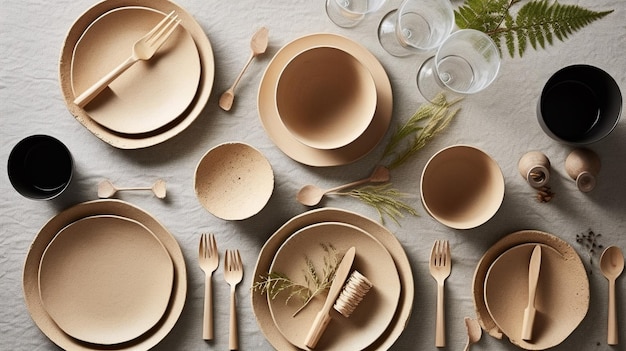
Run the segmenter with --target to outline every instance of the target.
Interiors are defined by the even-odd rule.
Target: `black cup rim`
[[[30,199],[39,200],[49,200],[55,198],[65,191],[71,182],[73,175],[74,162],[72,154],[66,145],[58,139],[49,135],[41,134],[34,134],[26,137],[20,140],[12,149],[9,155],[7,163],[7,171],[9,179],[14,189],[23,196]],[[64,151],[67,154],[70,166],[70,172],[69,177],[61,187],[50,191],[39,190],[35,190],[24,185],[17,177],[16,172],[16,169],[20,167],[15,165],[18,152],[24,147],[35,140],[40,140],[53,143],[61,147]]]
[[[619,86],[615,80],[609,73],[598,67],[586,64],[574,64],[560,69],[550,76],[544,85],[539,99],[537,105],[537,117],[540,125],[544,132],[553,139],[567,144],[578,145],[584,145],[597,142],[608,136],[617,126],[621,118],[623,99]],[[614,103],[617,107],[608,122],[604,123],[603,131],[596,133],[585,135],[583,138],[569,139],[556,134],[550,129],[546,123],[542,112],[542,108],[544,97],[549,90],[557,84],[562,82],[561,80],[564,75],[568,75],[572,71],[579,71],[599,77],[608,88],[612,96],[618,99]],[[580,81],[584,84],[586,82]]]

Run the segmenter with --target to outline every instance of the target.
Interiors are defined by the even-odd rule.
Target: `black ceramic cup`
[[[598,141],[610,134],[620,120],[622,105],[622,97],[619,87],[615,81],[608,73],[594,66],[580,64],[563,68],[552,75],[545,85],[538,102],[537,110],[538,120],[541,127],[547,135],[560,142],[577,145],[588,144]]]
[[[28,198],[38,200],[47,200],[57,197],[69,186],[73,173],[73,159],[71,153],[65,145],[54,137],[43,135],[32,135],[18,142],[10,153],[7,166],[9,178],[16,191]]]

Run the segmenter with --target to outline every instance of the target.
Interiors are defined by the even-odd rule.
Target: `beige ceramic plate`
[[[414,284],[412,270],[404,249],[393,234],[377,222],[355,213],[339,209],[329,208],[321,208],[304,213],[293,218],[280,227],[265,243],[260,252],[253,275],[252,283],[259,282],[259,276],[267,274],[275,254],[284,241],[296,231],[312,224],[324,222],[340,222],[350,224],[362,229],[381,242],[393,258],[400,280],[401,288],[398,306],[391,322],[383,334],[371,345],[364,350],[388,350],[403,332],[412,312],[414,293]],[[286,339],[285,339],[273,322],[266,297],[258,292],[253,292],[251,296],[252,306],[259,327],[273,347],[279,350],[299,350]]]
[[[563,256],[557,251],[546,245],[542,245],[540,270],[535,301],[537,312],[534,323],[532,341],[521,340],[523,314],[528,302],[528,267],[531,255],[536,244],[530,243],[516,246],[506,251],[495,260],[489,269],[486,277],[484,295],[487,308],[494,321],[511,342],[527,350],[542,350],[558,345],[568,337],[583,319],[587,312],[589,300],[588,277],[579,256]]]
[[[312,166],[333,166],[347,164],[357,160],[373,150],[384,136],[389,126],[392,113],[392,91],[389,79],[382,65],[365,47],[345,37],[333,34],[313,34],[296,39],[283,47],[270,62],[261,80],[258,97],[258,110],[261,121],[266,131],[275,144],[288,156],[301,163]],[[280,120],[275,103],[275,92],[280,74],[291,59],[304,50],[319,46],[336,47],[351,54],[363,63],[370,71],[376,84],[378,103],[374,117],[371,123],[364,133],[355,141],[341,148],[329,150],[312,148],[300,142],[291,134]]]
[[[245,143],[235,142],[221,144],[209,150],[202,158],[196,167],[194,184],[196,196],[202,205],[211,213],[220,218],[228,220],[240,220],[248,218],[259,212],[269,201],[274,187],[274,175],[270,164],[263,154],[255,148]]]
[[[62,94],[68,109],[78,122],[103,141],[115,147],[123,149],[137,149],[152,146],[163,142],[177,135],[187,128],[200,114],[204,109],[211,93],[214,76],[214,59],[211,45],[203,29],[188,12],[175,3],[167,0],[106,0],[95,5],[82,14],[70,28],[62,47],[59,68],[59,76]],[[114,131],[103,126],[90,117],[86,111],[73,103],[75,95],[72,89],[71,66],[74,49],[80,38],[90,25],[105,13],[120,7],[130,7],[137,6],[149,8],[164,13],[168,13],[175,10],[181,19],[185,29],[195,42],[201,65],[200,79],[195,96],[185,111],[166,125],[151,132],[139,134],[127,134]]]
[[[187,282],[185,262],[179,245],[176,240],[166,228],[148,213],[126,202],[111,199],[91,201],[79,204],[61,212],[49,220],[41,229],[32,243],[26,257],[23,275],[23,287],[26,306],[33,320],[40,329],[50,340],[63,349],[74,350],[146,350],[151,348],[159,342],[169,333],[176,323],[182,311],[185,302],[187,290]],[[81,342],[65,333],[59,327],[48,314],[41,302],[39,284],[39,265],[45,249],[58,233],[69,224],[84,218],[96,215],[111,215],[122,216],[139,222],[152,231],[167,250],[172,261],[174,269],[174,280],[168,307],[159,322],[150,330],[134,340],[110,346],[92,344]]]
[[[166,249],[151,231],[139,222],[121,217],[108,215],[87,217],[74,222],[62,229],[49,244],[41,259],[39,270],[39,285],[41,299],[45,309],[58,326],[72,337],[87,342],[106,345],[122,343],[136,338],[152,328],[162,317],[169,303],[174,275],[172,262]]]
[[[196,46],[192,37],[185,29],[183,22],[149,61],[139,61],[117,78],[101,93],[84,108],[89,116],[98,123],[116,132],[134,134],[151,132],[166,125],[175,119],[185,111],[195,96],[200,78],[201,66]],[[74,95],[79,95],[128,58],[131,54],[134,43],[164,18],[167,14],[144,7],[121,7],[105,13],[90,25],[80,38],[74,50],[71,67],[72,86]]]
[[[487,273],[493,262],[501,255],[509,249],[522,244],[533,243],[543,244],[552,247],[561,254],[566,261],[580,262],[580,258],[574,249],[565,241],[553,235],[544,232],[533,230],[523,230],[508,235],[502,238],[487,250],[480,260],[474,274],[472,289],[475,308],[477,316],[482,328],[495,338],[502,338],[502,332],[489,313],[484,298],[484,290]],[[583,306],[581,311],[582,319],[588,310],[589,294],[589,284],[586,276],[580,280],[581,288],[585,292],[582,297],[586,302],[587,307]]]
[[[333,246],[339,254],[344,253],[353,245],[356,249],[356,256],[352,268],[365,276],[374,285],[349,318],[345,317],[331,309],[332,320],[316,347],[322,350],[362,350],[371,344],[384,332],[394,316],[398,303],[401,287],[395,264],[387,249],[377,240],[360,228],[345,223],[331,222],[323,222],[306,227],[298,231],[288,238],[278,250],[270,267],[270,272],[280,272],[302,285],[307,285],[302,271],[306,266],[305,257],[312,259],[321,275],[324,267],[324,259],[327,255],[322,245]],[[284,304],[289,293],[282,293],[275,298],[267,297],[274,322],[286,339],[299,348],[306,349],[305,338],[317,314],[325,302],[325,295],[321,295],[313,300],[293,318],[294,313],[302,305],[299,299],[290,299],[289,304]]]

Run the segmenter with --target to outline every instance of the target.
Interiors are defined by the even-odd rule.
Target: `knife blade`
[[[529,265],[528,304],[524,311],[524,315],[522,327],[522,339],[527,341],[532,339],[533,326],[536,313],[535,302],[536,294],[541,262],[541,245],[536,245],[532,252]]]
[[[351,247],[344,255],[335,273],[335,275],[324,304],[321,310],[318,312],[308,333],[305,340],[305,345],[310,348],[315,348],[321,336],[325,330],[331,318],[330,314],[330,310],[335,302],[350,272],[356,253],[356,247]]]

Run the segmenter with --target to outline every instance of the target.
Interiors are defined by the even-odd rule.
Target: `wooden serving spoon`
[[[299,202],[307,206],[312,206],[316,205],[320,202],[324,195],[367,183],[380,183],[388,181],[390,178],[390,172],[385,166],[378,166],[369,177],[343,185],[328,189],[322,189],[314,185],[306,185],[297,193],[296,197]]]
[[[480,340],[482,335],[482,330],[479,322],[475,319],[470,318],[465,316],[464,320],[467,328],[468,338],[464,351],[469,351],[471,345],[476,343]]]
[[[615,282],[617,278],[622,272],[624,268],[624,257],[619,247],[613,246],[609,246],[602,253],[600,261],[600,267],[603,274],[609,282],[609,295],[608,318],[608,324],[607,343],[610,345],[618,345],[618,340],[617,315],[615,296]]]
[[[265,52],[268,45],[268,29],[262,26],[253,36],[250,43],[251,51],[250,57],[230,88],[227,89],[221,96],[219,100],[219,105],[223,110],[228,111],[230,110],[233,104],[234,98],[234,90],[237,85],[242,77],[244,73],[252,61],[255,57]]]
[[[101,198],[109,198],[119,191],[149,190],[151,190],[157,198],[162,199],[166,197],[166,185],[165,181],[159,179],[154,183],[152,187],[133,187],[121,188],[117,187],[108,180],[104,180],[98,184],[98,196]]]

